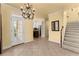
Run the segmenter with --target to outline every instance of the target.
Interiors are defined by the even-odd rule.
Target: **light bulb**
[[[21,10],[23,10],[23,7],[21,5]]]
[[[23,12],[24,13],[25,13],[24,9]]]
[[[28,13],[31,14],[31,12]]]
[[[27,18],[27,15],[25,15],[25,18]]]
[[[26,6],[29,7],[29,3],[27,3]]]
[[[33,11],[35,11],[35,8],[33,8]]]

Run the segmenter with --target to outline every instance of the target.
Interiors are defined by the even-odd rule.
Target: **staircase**
[[[65,34],[63,45],[63,48],[73,51],[79,53],[79,22],[70,22],[72,23],[67,23]]]

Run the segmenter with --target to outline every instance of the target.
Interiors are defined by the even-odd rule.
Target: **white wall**
[[[34,27],[39,28],[40,25],[42,25],[42,21],[40,20],[33,20],[33,28],[36,28]]]
[[[41,37],[45,37],[45,21],[42,22],[42,27],[41,31],[42,35]]]

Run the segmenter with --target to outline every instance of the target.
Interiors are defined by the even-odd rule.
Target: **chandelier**
[[[21,7],[21,9],[23,18],[28,19],[33,19],[34,18],[35,10],[36,9],[32,8],[32,4],[31,6],[28,2],[26,5],[25,3],[23,7]]]

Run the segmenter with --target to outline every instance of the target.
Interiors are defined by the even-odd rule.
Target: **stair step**
[[[67,27],[66,30],[79,30],[79,27]]]
[[[66,30],[66,32],[79,32],[79,30],[72,30],[68,29],[70,30]]]
[[[67,37],[78,38],[79,40],[79,35],[68,34],[64,36]]]
[[[68,24],[66,25],[73,25],[78,24],[79,26],[79,21],[77,22],[66,23]]]
[[[77,23],[69,23],[68,22],[67,27],[79,27],[79,22]]]
[[[79,53],[79,48],[77,48],[67,45],[66,46],[64,43],[63,48],[76,52]]]
[[[66,31],[65,34],[68,33],[69,34],[70,33],[74,34],[78,34],[79,32],[75,31],[70,31],[72,32]]]
[[[79,53],[79,22],[70,22],[72,23],[67,23],[66,30],[65,29],[65,34],[63,44],[63,48],[74,51],[75,52]]]
[[[77,32],[67,32],[64,34],[73,35],[78,35],[79,37],[79,33]]]
[[[71,29],[76,30],[74,29],[79,30],[79,25],[77,28],[76,26],[74,27],[69,26],[69,28],[67,25],[66,29]]]
[[[67,26],[79,26],[79,23],[75,24],[67,24]]]
[[[64,41],[69,41],[75,43],[79,43],[79,39],[77,38],[75,38],[65,37]]]
[[[74,43],[69,41],[64,41],[64,45],[68,45],[74,47],[79,48],[79,44],[78,43]]]
[[[65,34],[75,35],[79,35],[79,32],[65,32]]]

